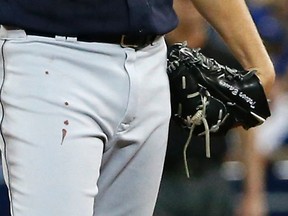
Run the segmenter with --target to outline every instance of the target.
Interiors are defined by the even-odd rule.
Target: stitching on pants
[[[2,102],[2,97],[3,87],[5,79],[6,71],[5,65],[4,50],[4,46],[7,41],[5,39],[1,46],[1,50],[2,66],[3,71],[1,87],[0,88],[0,104],[2,108],[2,117],[0,121],[0,126],[1,130],[0,132],[3,142],[4,146],[3,151],[4,151],[2,155],[4,155],[5,167],[6,165],[7,171],[7,182],[9,189],[10,203],[10,207],[12,215],[14,215],[13,208],[12,196],[10,182],[10,175],[8,166],[7,155],[7,146],[6,141],[4,135],[2,131],[2,127],[4,118],[4,105]]]

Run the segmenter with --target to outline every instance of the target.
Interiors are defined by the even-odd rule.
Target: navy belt
[[[161,36],[157,35],[121,35],[105,34],[103,35],[96,35],[92,36],[84,35],[75,36],[71,36],[77,38],[77,41],[88,42],[94,42],[105,43],[118,44],[122,47],[126,47],[133,48],[137,50],[141,49],[151,44]],[[54,38],[58,36],[56,34],[46,33],[28,30],[23,29],[26,33],[27,35],[31,35],[47,37],[48,37]],[[21,29],[19,28],[9,26],[4,27],[8,30],[12,30]]]

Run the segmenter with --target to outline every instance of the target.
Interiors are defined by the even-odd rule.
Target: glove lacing
[[[201,53],[200,48],[196,49],[191,49],[187,47],[187,43],[183,42],[182,44],[178,44],[179,48],[178,53],[177,51],[171,52],[169,57],[167,71],[172,74],[180,65],[180,62],[184,63],[193,64],[199,64],[206,68],[211,72],[218,73],[221,75],[223,74],[223,68],[226,77],[230,78],[234,77],[235,78],[241,79],[242,75],[236,70],[230,69],[229,67],[221,65],[215,60],[211,58],[208,58]],[[209,103],[207,98],[205,95],[201,95],[201,100],[202,104],[197,108],[201,108],[192,116],[187,116],[185,120],[187,127],[190,128],[188,138],[184,146],[183,152],[184,160],[184,164],[187,177],[190,178],[188,163],[187,158],[187,150],[192,138],[193,132],[196,126],[203,123],[205,130],[201,133],[197,135],[205,135],[205,145],[206,157],[209,158],[211,157],[210,144],[210,132],[214,132],[218,131],[220,126],[225,120],[229,115],[228,113],[223,119],[223,114],[222,110],[220,110],[217,123],[209,129],[209,125],[206,119],[206,108]],[[195,96],[194,94],[189,96],[191,97]]]
[[[185,120],[185,121],[187,125],[190,129],[188,138],[184,146],[183,152],[184,160],[184,164],[187,177],[190,178],[190,176],[187,158],[187,149],[191,141],[194,129],[196,126],[201,124],[202,123],[203,123],[205,130],[203,133],[205,133],[205,141],[206,153],[206,157],[210,158],[211,155],[210,150],[210,131],[208,123],[206,119],[206,108],[208,104],[209,103],[207,98],[204,94],[204,96],[201,95],[201,99],[202,105],[198,107],[203,109],[198,110],[192,117],[190,116],[188,116]]]
[[[185,63],[195,64],[199,64],[203,67],[208,69],[210,73],[215,73],[220,75],[224,75],[228,79],[237,79],[241,80],[243,78],[243,74],[239,71],[235,69],[232,69],[227,66],[224,66],[217,62],[215,59],[206,57],[200,52],[201,48],[190,49],[190,48],[183,46],[179,51],[179,56],[181,60]]]

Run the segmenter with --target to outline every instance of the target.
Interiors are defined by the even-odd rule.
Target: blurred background
[[[277,75],[275,86],[270,96],[271,102],[270,104],[272,115],[263,125],[248,132],[237,129],[231,131],[224,137],[214,137],[211,141],[211,147],[212,153],[209,159],[205,157],[205,144],[202,138],[196,137],[192,139],[187,153],[191,178],[186,177],[183,159],[183,148],[187,138],[187,133],[171,122],[167,155],[159,196],[156,206],[154,216],[264,216],[288,216],[288,72],[288,0],[246,0],[256,25],[274,63]],[[195,10],[190,0],[174,0],[174,7],[180,19],[179,27],[167,36],[167,44],[177,42],[187,41],[190,47],[200,47],[206,55],[215,59],[219,62],[235,68],[242,69],[218,35]],[[0,162],[0,216],[9,216],[9,205],[7,191],[1,169]]]

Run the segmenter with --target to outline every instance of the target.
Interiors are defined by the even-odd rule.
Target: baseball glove
[[[169,77],[171,92],[172,117],[183,127],[188,129],[192,133],[199,136],[206,135],[206,141],[209,141],[209,134],[222,135],[232,128],[237,126],[241,126],[246,129],[262,124],[270,115],[270,112],[267,99],[260,81],[254,71],[241,71],[224,66],[213,59],[207,57],[202,54],[200,49],[194,49],[190,48],[184,43],[178,43],[173,45],[168,49],[167,66],[167,72]]]

